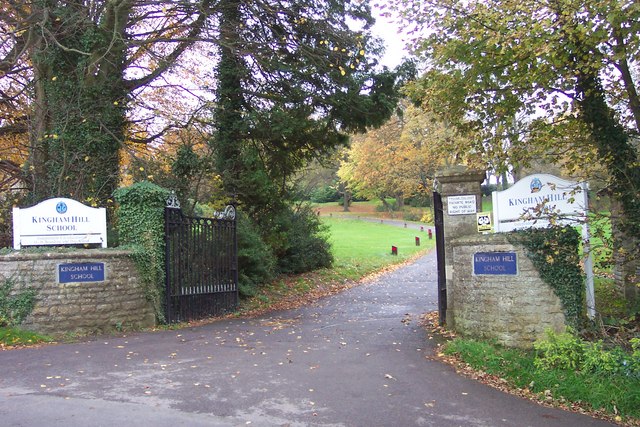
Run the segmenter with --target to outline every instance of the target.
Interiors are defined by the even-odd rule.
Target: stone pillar
[[[436,190],[442,195],[445,245],[445,268],[447,280],[447,311],[446,322],[449,327],[455,328],[453,317],[450,314],[454,308],[455,303],[451,294],[451,281],[453,273],[453,248],[449,243],[451,239],[478,234],[476,212],[482,212],[482,199],[481,184],[486,178],[486,172],[482,170],[471,170],[463,166],[455,166],[437,173],[436,177],[437,185]]]

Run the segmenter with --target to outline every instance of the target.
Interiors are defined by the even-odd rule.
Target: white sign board
[[[460,196],[447,196],[447,211],[449,215],[455,215],[476,214],[477,210],[476,205],[476,195],[462,195]]]
[[[507,190],[492,192],[494,227],[496,232],[502,232],[531,227],[545,227],[549,225],[549,217],[553,215],[561,218],[574,217],[584,218],[587,207],[587,197],[586,184],[565,180],[549,174],[534,174],[520,180]]]
[[[99,243],[103,248],[107,248],[106,221],[106,210],[102,208],[93,208],[71,199],[63,198],[51,198],[29,208],[13,208],[13,227],[14,249],[19,249],[23,246],[76,244],[88,244]]]

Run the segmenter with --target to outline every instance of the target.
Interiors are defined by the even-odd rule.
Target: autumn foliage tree
[[[346,156],[339,169],[339,177],[359,195],[380,200],[387,207],[387,198],[395,198],[397,205],[401,207],[405,198],[417,195],[430,195],[437,170],[447,165],[462,163],[469,164],[476,159],[460,149],[466,141],[454,128],[447,126],[433,114],[423,109],[407,104],[400,115],[395,115],[381,127],[353,137]]]

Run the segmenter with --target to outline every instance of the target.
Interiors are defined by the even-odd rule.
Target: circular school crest
[[[63,214],[67,212],[67,206],[65,202],[61,201],[56,204],[56,210],[59,214]]]
[[[543,185],[540,179],[538,178],[534,178],[531,180],[530,187],[531,193],[536,193],[540,191],[542,189]]]

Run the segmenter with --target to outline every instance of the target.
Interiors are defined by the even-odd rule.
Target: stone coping
[[[53,250],[41,251],[30,251],[18,250],[10,252],[6,254],[0,254],[0,262],[30,261],[34,260],[51,259],[66,259],[70,258],[79,259],[101,259],[130,256],[132,251],[118,248],[98,249],[65,249],[58,251]]]

